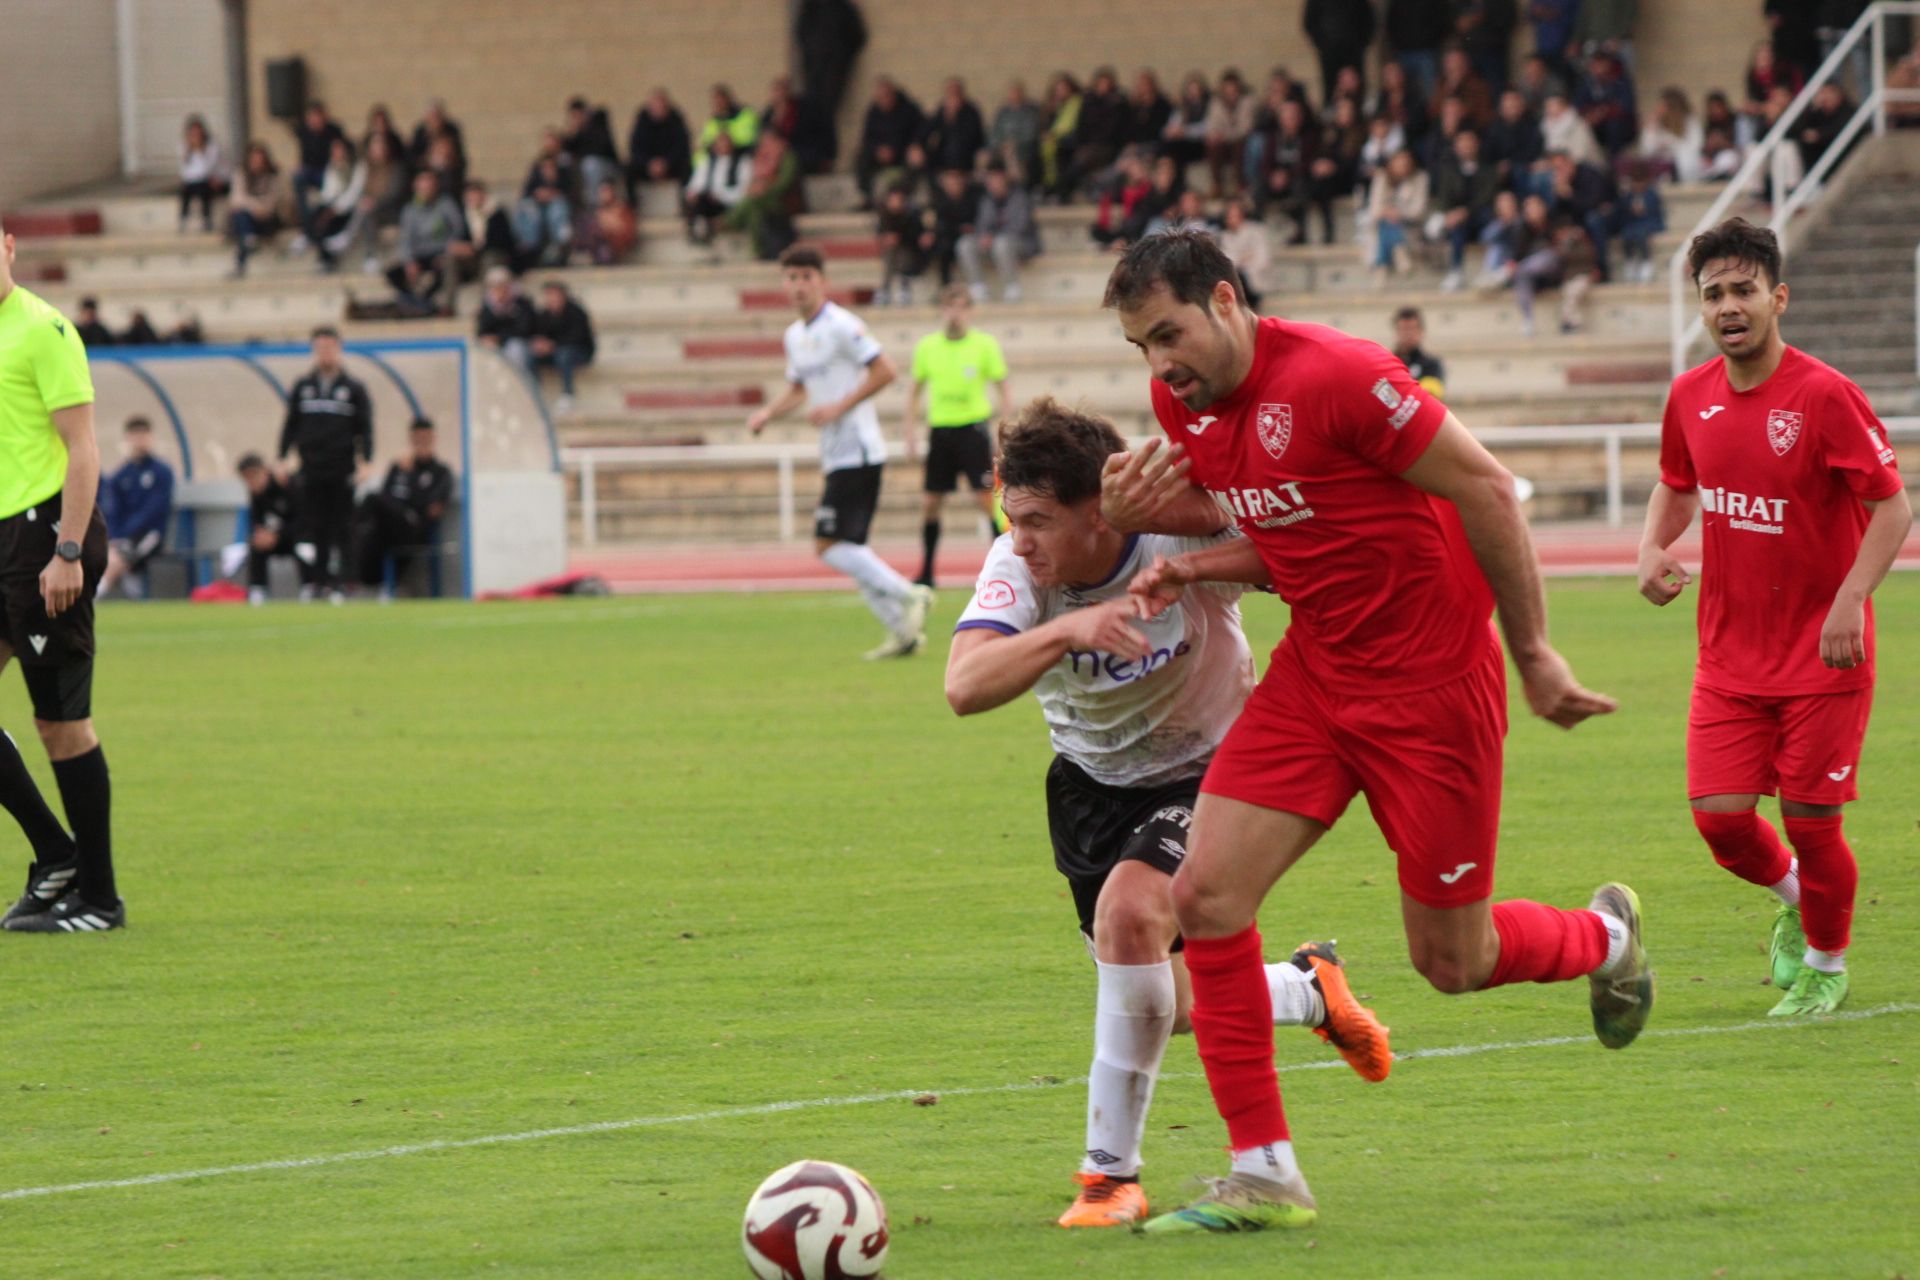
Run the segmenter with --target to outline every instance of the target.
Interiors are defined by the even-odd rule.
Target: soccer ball
[[[742,1245],[753,1274],[763,1280],[849,1280],[877,1275],[885,1261],[889,1240],[885,1207],[869,1183],[854,1170],[831,1162],[802,1160],[774,1172],[756,1190],[748,1203],[742,1229]]]

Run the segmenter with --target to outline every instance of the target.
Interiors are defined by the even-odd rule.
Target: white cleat
[[[882,661],[890,659],[908,657],[918,652],[924,639],[921,635],[906,636],[889,634],[888,638],[878,646],[861,655],[864,661]]]

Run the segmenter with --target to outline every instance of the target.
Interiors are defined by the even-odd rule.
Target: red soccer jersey
[[[1166,435],[1189,450],[1192,479],[1224,506],[1257,548],[1277,590],[1293,609],[1286,642],[1297,646],[1311,676],[1336,693],[1372,696],[1418,691],[1459,678],[1484,657],[1491,638],[1492,596],[1453,507],[1399,477],[1419,459],[1445,420],[1445,410],[1385,348],[1327,327],[1268,318],[1258,322],[1252,370],[1235,392],[1196,415],[1157,380],[1151,385],[1154,409]]]
[[[1890,498],[1904,486],[1879,421],[1866,397],[1849,379],[1822,362],[1788,346],[1776,372],[1750,392],[1734,391],[1719,357],[1678,376],[1668,398],[1662,430],[1661,479],[1670,489],[1700,494],[1704,534],[1698,622],[1700,646],[1697,680],[1714,689],[1741,694],[1792,695],[1830,692],[1870,685],[1873,679],[1873,619],[1870,602],[1866,614],[1868,663],[1851,669],[1829,669],[1820,662],[1819,635],[1838,589],[1856,559],[1869,516],[1861,501]]]

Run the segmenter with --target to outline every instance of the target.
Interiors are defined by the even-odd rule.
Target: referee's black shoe
[[[15,919],[47,913],[66,891],[75,873],[77,862],[69,858],[59,862],[47,864],[35,863],[29,867],[25,891],[20,898],[8,908],[0,923],[8,928]]]
[[[40,913],[7,919],[4,924],[5,930],[18,932],[69,933],[102,932],[126,927],[126,913],[124,901],[117,901],[112,908],[100,908],[86,902],[77,893],[67,892],[49,909]]]

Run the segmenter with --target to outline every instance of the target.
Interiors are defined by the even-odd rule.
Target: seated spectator
[[[715,84],[710,91],[710,116],[701,129],[695,147],[695,157],[707,150],[718,135],[724,131],[731,136],[737,149],[746,150],[753,148],[759,135],[759,118],[751,109],[740,104],[727,84]]]
[[[522,186],[521,197],[531,196],[542,186],[556,188],[572,208],[579,208],[587,192],[581,182],[581,176],[573,156],[566,149],[564,140],[558,129],[550,126],[543,129],[539,146]]]
[[[871,207],[876,183],[891,186],[906,174],[908,148],[917,143],[925,124],[924,116],[917,104],[899,89],[891,77],[882,75],[875,82],[872,100],[865,112],[855,162],[856,181],[865,207]]]
[[[451,283],[451,247],[463,234],[466,219],[451,196],[441,193],[438,176],[431,170],[422,170],[413,177],[413,198],[401,213],[396,259],[386,276],[405,304],[428,313],[439,309],[439,293]]]
[[[1349,65],[1336,70],[1333,90],[1322,106],[1329,109],[1342,99],[1351,99],[1358,111],[1365,99],[1365,83],[1360,65]]]
[[[1220,200],[1227,192],[1227,183],[1230,178],[1236,188],[1240,186],[1241,164],[1247,140],[1254,128],[1256,107],[1237,71],[1230,70],[1222,76],[1219,88],[1212,100],[1203,133],[1213,199]]]
[[[143,346],[162,345],[164,341],[143,309],[134,308],[129,311],[127,327],[117,339],[115,345],[128,346]]]
[[[1183,175],[1170,157],[1160,156],[1153,161],[1150,171],[1150,188],[1143,198],[1135,202],[1120,226],[1116,247],[1122,249],[1149,234],[1155,223],[1164,221],[1176,207],[1187,189]]]
[[[554,368],[560,376],[562,394],[553,406],[556,413],[565,414],[572,410],[576,371],[593,362],[596,345],[593,328],[588,314],[560,281],[548,281],[541,287],[541,304],[534,316],[530,347],[534,369]]]
[[[1296,101],[1305,109],[1304,93],[1283,68],[1275,68],[1269,77],[1264,95],[1255,111],[1253,129],[1247,136],[1242,155],[1245,189],[1254,196],[1257,211],[1264,206],[1264,198],[1259,194],[1269,171],[1273,137],[1280,127],[1281,108],[1289,101]]]
[[[755,254],[761,261],[773,261],[796,239],[793,220],[802,205],[799,166],[785,139],[776,134],[764,137],[754,149],[746,193],[725,217],[728,227],[747,232]]]
[[[1432,213],[1427,231],[1430,239],[1445,240],[1449,247],[1448,270],[1440,288],[1445,292],[1455,292],[1463,286],[1466,247],[1477,239],[1489,220],[1494,197],[1501,187],[1499,170],[1481,160],[1479,136],[1468,129],[1455,134],[1451,153],[1435,171],[1432,184]]]
[[[546,155],[537,161],[513,213],[513,222],[516,250],[522,263],[546,266],[563,265],[573,241],[574,206],[569,194],[570,183],[556,156]]]
[[[1479,237],[1484,250],[1481,272],[1475,286],[1484,290],[1503,288],[1511,279],[1511,270],[1522,225],[1519,200],[1512,190],[1503,189],[1495,197],[1491,213]]]
[[[988,145],[992,154],[1008,167],[1022,186],[1037,183],[1041,170],[1039,144],[1042,121],[1039,107],[1029,99],[1024,82],[1017,79],[1010,82],[1006,99],[996,112],[989,132]]]
[[[417,417],[409,428],[410,452],[392,462],[378,491],[362,500],[355,520],[360,584],[369,589],[378,588],[381,600],[391,599],[394,591],[388,586],[387,565],[392,560],[395,581],[405,582],[414,559],[437,551],[440,523],[454,494],[454,473],[435,455],[435,429],[432,421]],[[613,178],[602,185],[613,185]]]
[[[1179,101],[1175,104],[1163,129],[1159,143],[1160,153],[1170,155],[1183,169],[1206,158],[1205,128],[1212,95],[1207,79],[1198,72],[1192,72],[1184,79]]]
[[[1375,248],[1371,260],[1377,282],[1384,286],[1392,273],[1406,273],[1412,266],[1412,246],[1419,236],[1428,212],[1430,192],[1428,175],[1418,168],[1411,150],[1403,149],[1392,155],[1384,169],[1374,175],[1368,198],[1368,215],[1375,232]]]
[[[1548,99],[1554,97],[1569,97],[1568,80],[1544,57],[1534,54],[1523,61],[1518,84],[1530,111],[1537,115],[1544,113]]]
[[[1147,236],[1190,230],[1214,234],[1220,227],[1207,215],[1204,198],[1193,188],[1183,188],[1181,195],[1174,205],[1163,211],[1146,229]]]
[[[941,99],[927,119],[919,139],[925,166],[937,171],[948,168],[973,169],[986,145],[985,127],[978,107],[966,97],[964,82],[957,77],[950,77],[944,82]]]
[[[926,270],[928,253],[921,243],[927,232],[924,212],[912,202],[905,184],[896,184],[886,189],[876,221],[876,234],[883,266],[883,278],[875,300],[880,305],[910,305],[912,298],[911,282]]]
[[[482,300],[476,316],[476,340],[482,345],[498,351],[531,376],[534,369],[530,344],[534,325],[534,309],[518,288],[513,272],[502,266],[492,266],[486,272]]]
[[[1090,228],[1091,239],[1103,246],[1125,245],[1123,228],[1135,207],[1154,190],[1152,170],[1143,150],[1129,147],[1119,158],[1112,177],[1103,185],[1099,193],[1094,224]],[[1161,160],[1178,167],[1172,155],[1162,155]]]
[[[812,96],[795,94],[789,77],[779,75],[769,85],[769,103],[759,112],[758,127],[760,134],[774,132],[785,138],[804,174],[817,174],[830,172],[837,157],[837,137],[832,123]]]
[[[429,102],[421,120],[415,127],[409,143],[407,157],[410,168],[415,170],[430,166],[435,142],[445,141],[450,147],[454,166],[460,171],[461,185],[441,188],[445,191],[459,190],[463,186],[466,155],[462,130],[448,115],[443,101],[436,99]]]
[[[1549,203],[1556,217],[1572,221],[1585,229],[1604,272],[1610,228],[1614,217],[1617,190],[1610,173],[1598,167],[1578,162],[1565,152],[1550,152],[1549,159],[1551,180],[1547,193]]]
[[[1311,177],[1338,197],[1352,194],[1358,184],[1362,152],[1368,140],[1368,129],[1361,117],[1358,97],[1342,96],[1335,99],[1321,123],[1318,154],[1310,168]],[[1329,222],[1327,242],[1332,243],[1334,238]]]
[[[937,268],[941,286],[951,284],[959,242],[973,232],[980,201],[980,192],[964,169],[946,169],[939,174],[929,204],[930,222],[921,242],[931,265]]]
[[[305,226],[314,196],[323,181],[332,157],[333,142],[345,140],[344,130],[329,115],[324,102],[314,99],[307,103],[302,115],[294,126],[297,148],[297,161],[291,175],[295,212],[301,226]],[[309,239],[304,233],[295,240],[295,252],[303,252]]]
[[[701,156],[686,184],[683,195],[683,212],[687,223],[689,238],[694,244],[711,244],[715,225],[746,197],[752,175],[753,155],[735,148],[731,135],[722,132]]]
[[[636,115],[629,135],[628,158],[629,179],[636,189],[643,183],[686,183],[692,171],[691,138],[685,118],[664,89],[654,88]]]
[[[453,137],[443,135],[435,138],[429,144],[424,165],[417,166],[413,172],[430,171],[438,177],[440,190],[451,198],[457,193],[464,190],[467,172],[464,156]],[[550,135],[557,132],[549,128]]]
[[[1303,15],[1303,27],[1318,56],[1322,82],[1322,102],[1329,106],[1337,99],[1340,72],[1350,70],[1357,72],[1364,63],[1376,30],[1376,18],[1372,4],[1355,4],[1347,0],[1307,0]]]
[[[1656,112],[1642,128],[1638,146],[1638,159],[1648,165],[1654,177],[1664,176],[1680,183],[1698,182],[1701,178],[1704,135],[1700,120],[1694,116],[1686,93],[1676,85],[1662,90]]]
[[[1318,133],[1311,128],[1304,104],[1289,97],[1280,104],[1277,121],[1264,149],[1265,165],[1255,197],[1256,211],[1264,218],[1269,207],[1278,209],[1292,220],[1295,228],[1289,244],[1306,244],[1308,209],[1318,210],[1326,244],[1334,243],[1332,201],[1337,192],[1329,177],[1316,177],[1315,168],[1320,158]]]
[[[1400,61],[1389,61],[1381,65],[1381,85],[1366,113],[1370,120],[1384,118],[1399,127],[1409,146],[1426,135],[1430,116],[1426,98],[1421,96],[1406,67]],[[1434,70],[1437,77],[1437,62]]]
[[[76,330],[86,348],[92,348],[113,345],[117,339],[99,318],[97,299],[91,296],[80,298],[75,323]]]
[[[270,469],[258,453],[248,453],[240,459],[236,468],[249,494],[249,520],[247,568],[249,604],[259,606],[268,600],[269,561],[281,557],[294,559],[303,591],[310,592],[316,580],[311,546],[301,554],[296,531],[300,525],[294,489]]]
[[[1855,108],[1838,82],[1830,81],[1819,86],[1798,123],[1795,135],[1804,168],[1809,171],[1819,164],[1855,113]]]
[[[395,149],[384,133],[371,132],[364,159],[366,172],[352,228],[354,234],[348,244],[337,251],[342,258],[354,250],[355,245],[363,246],[365,258],[363,269],[370,275],[379,269],[378,247],[381,233],[397,227],[401,213],[411,196],[411,175],[403,154]]]
[[[1084,97],[1081,86],[1069,72],[1056,72],[1049,84],[1047,102],[1039,144],[1041,163],[1039,182],[1044,191],[1052,193],[1058,190],[1072,155],[1073,141]]]
[[[264,144],[256,142],[249,146],[241,173],[237,177],[229,202],[230,229],[236,246],[236,263],[233,276],[244,276],[250,255],[257,250],[262,240],[270,239],[280,231],[292,213],[293,200],[290,186]]]
[[[1456,96],[1441,100],[1439,111],[1427,135],[1420,145],[1414,148],[1417,160],[1424,169],[1434,173],[1451,156],[1454,138],[1461,132],[1473,132],[1464,101]]]
[[[595,265],[606,266],[626,261],[636,247],[639,237],[638,221],[634,210],[621,193],[622,184],[612,176],[599,184],[593,206],[576,223],[576,249]]]
[[[1173,105],[1162,90],[1156,74],[1150,69],[1143,69],[1137,74],[1132,91],[1127,100],[1126,121],[1122,136],[1122,146],[1140,146],[1156,150],[1173,113]]]
[[[187,117],[179,150],[179,229],[183,234],[187,229],[191,206],[196,201],[200,203],[202,231],[213,230],[212,207],[214,199],[226,192],[229,180],[224,155],[199,115]]]
[[[1530,195],[1523,204],[1522,225],[1517,241],[1512,274],[1524,335],[1531,337],[1535,332],[1534,303],[1537,292],[1544,288],[1562,287],[1561,331],[1568,334],[1579,330],[1581,302],[1598,274],[1598,259],[1584,229],[1575,223],[1551,216],[1544,198]]]
[[[1264,282],[1272,262],[1272,248],[1266,226],[1249,218],[1248,207],[1243,200],[1235,200],[1226,205],[1221,229],[1216,236],[1224,253],[1234,264],[1239,274],[1241,290],[1249,306],[1257,311],[1263,296]]]
[[[1703,133],[1718,128],[1724,129],[1731,145],[1744,154],[1760,137],[1755,124],[1755,118],[1742,111],[1736,111],[1725,93],[1717,89],[1709,92],[1703,101],[1702,118]]]
[[[359,142],[359,153],[370,161],[376,137],[383,140],[387,147],[389,156],[404,160],[407,153],[406,143],[397,130],[390,110],[384,104],[377,104],[369,109],[365,130]]]
[[[463,194],[464,234],[452,244],[450,250],[457,280],[463,283],[477,278],[497,266],[516,274],[523,269],[510,215],[492,197],[486,184],[478,179],[468,181]]]
[[[956,246],[956,253],[973,297],[978,301],[987,295],[983,264],[990,258],[999,280],[1002,301],[1015,302],[1022,296],[1018,269],[1040,251],[1039,236],[1027,190],[1013,184],[1004,165],[988,165],[971,235],[964,236]]]
[[[1082,99],[1067,162],[1062,166],[1055,192],[1063,200],[1074,199],[1096,176],[1112,166],[1120,151],[1128,126],[1128,103],[1118,87],[1117,77],[1111,68],[1103,67],[1095,72]]]
[[[1518,89],[1509,89],[1501,95],[1496,118],[1484,133],[1482,156],[1499,170],[1503,187],[1514,188],[1524,181],[1544,155],[1544,141],[1539,121],[1528,106],[1525,96]]]
[[[573,161],[575,171],[580,175],[583,194],[597,193],[603,183],[617,182],[624,188],[624,176],[615,145],[608,113],[605,107],[591,105],[584,97],[574,96],[566,105],[565,123],[560,133],[562,146]]]
[[[1494,97],[1490,85],[1473,67],[1467,51],[1457,46],[1447,48],[1442,54],[1439,80],[1429,102],[1430,115],[1437,117],[1441,114],[1442,104],[1448,99],[1458,99],[1464,107],[1467,125],[1477,131],[1491,123],[1494,115]]]
[[[1356,174],[1356,186],[1363,191],[1370,190],[1374,175],[1382,171],[1392,156],[1402,150],[1408,149],[1408,140],[1402,128],[1388,117],[1381,114],[1369,121],[1367,137],[1362,147]]]
[[[1652,259],[1651,240],[1666,229],[1664,203],[1658,190],[1652,183],[1652,170],[1644,161],[1630,164],[1627,173],[1628,188],[1619,198],[1615,213],[1615,230],[1621,241],[1624,263],[1623,278],[1628,282],[1651,283],[1657,278],[1657,269]]]
[[[1568,153],[1577,163],[1600,167],[1606,167],[1606,157],[1586,120],[1573,108],[1569,99],[1560,94],[1547,98],[1541,121],[1542,138],[1545,152],[1562,151]]]
[[[123,432],[126,461],[104,479],[100,502],[109,537],[108,561],[97,590],[102,598],[123,582],[127,596],[138,599],[145,595],[144,584],[137,575],[163,545],[172,510],[174,472],[168,464],[152,454],[152,427],[148,419],[138,415],[127,420]]]
[[[1777,60],[1772,40],[1762,40],[1755,46],[1745,78],[1746,100],[1755,107],[1764,102],[1777,84],[1786,87],[1795,97],[1804,86],[1804,76],[1800,68]]]
[[[1920,40],[1886,72],[1885,87],[1890,91],[1904,91],[1910,95],[1920,88]],[[1905,129],[1920,127],[1920,95],[1889,101],[1886,106],[1887,117],[1892,127]]]
[[[1700,180],[1708,182],[1725,182],[1736,176],[1744,162],[1742,154],[1735,145],[1729,131],[1723,127],[1715,126],[1706,129],[1700,155]]]
[[[355,233],[354,221],[358,217],[367,179],[367,167],[355,154],[351,143],[343,135],[334,141],[328,165],[320,183],[308,205],[303,233],[315,249],[321,272],[330,274],[338,269],[339,256],[353,241]]]
[[[1618,58],[1610,53],[1600,52],[1588,59],[1587,72],[1575,94],[1573,104],[1592,130],[1596,139],[1609,158],[1619,155],[1633,143],[1638,131],[1637,109],[1633,85]]]
[[[1417,307],[1404,306],[1394,313],[1393,320],[1394,338],[1393,353],[1404,365],[1410,378],[1437,398],[1445,399],[1445,372],[1443,360],[1423,350],[1425,332],[1423,315]]]

